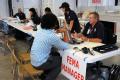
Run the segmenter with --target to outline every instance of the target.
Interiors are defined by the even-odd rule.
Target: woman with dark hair
[[[59,28],[59,32],[64,32],[64,41],[67,42],[71,41],[72,40],[71,35],[74,36],[72,37],[77,36],[77,34],[81,32],[81,29],[78,18],[76,14],[73,10],[71,10],[68,3],[66,2],[62,3],[63,4],[59,7],[64,13],[65,19],[64,23],[64,27],[60,29]],[[73,34],[71,34],[71,33],[72,33]]]
[[[31,64],[32,64],[34,68],[41,70],[44,70],[44,74],[47,76],[43,77],[41,75],[42,79],[43,80],[56,80],[56,78],[60,72],[61,70],[61,60],[62,60],[60,56],[56,56],[50,55],[52,47],[54,47],[60,50],[63,50],[68,49],[69,45],[61,40],[56,34],[54,30],[57,28],[55,26],[57,22],[57,17],[53,14],[46,14],[42,17],[41,22],[41,29],[37,31],[36,35],[35,36],[35,40],[34,38],[33,44],[31,50]],[[45,74],[46,73],[48,74]]]
[[[60,6],[60,10],[61,8],[64,13],[66,22],[65,26],[66,25],[69,25],[69,29],[71,32],[72,33],[80,33],[81,30],[78,18],[76,14],[73,10],[71,10],[68,3],[66,2],[62,3],[62,5]]]
[[[35,9],[36,8],[30,8],[29,10],[30,14],[30,18],[33,22],[34,24],[39,25],[40,23],[40,18],[37,13]]]

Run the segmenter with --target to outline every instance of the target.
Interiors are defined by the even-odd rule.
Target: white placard
[[[68,78],[70,80],[85,80],[86,74],[86,65],[88,65],[84,62],[85,61],[80,58],[76,56],[73,55],[75,54],[68,52],[70,51],[66,52],[68,51],[64,52],[66,54],[63,55],[62,64],[62,74]]]

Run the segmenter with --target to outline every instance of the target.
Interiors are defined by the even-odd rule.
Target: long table
[[[75,45],[71,45],[71,48],[67,50],[61,52],[62,55],[63,53],[62,60],[62,74],[68,78],[68,79],[73,80],[85,80],[86,76],[86,72],[87,64],[89,63],[93,63],[99,61],[115,56],[120,55],[120,49],[113,51],[103,54],[99,53],[95,51],[92,52],[95,54],[94,56],[89,54],[85,54],[80,51],[77,51],[77,52],[72,48],[77,47],[80,49],[84,47],[90,48],[91,51],[92,49],[92,48],[97,46],[104,45],[100,43],[86,42],[80,44]],[[17,22],[16,20],[4,20],[6,23],[14,28],[23,32],[34,37],[36,32],[38,31],[34,31],[31,29],[26,30],[23,28],[25,25],[25,24]],[[41,26],[37,26],[39,27]],[[41,28],[37,28],[39,29]]]
[[[23,23],[19,22],[16,18],[11,18],[9,19],[4,19],[3,21],[5,22],[12,27],[20,31],[29,35],[33,37],[35,37],[36,32],[41,29],[41,26],[39,25],[37,25],[37,31],[33,31],[33,30],[32,26],[30,29],[30,26],[27,25],[30,24],[30,23]],[[60,33],[56,35],[59,36],[61,39],[62,37],[62,36]],[[27,28],[28,27],[28,29],[24,29]],[[31,24],[32,24],[33,23],[31,23]]]
[[[37,31],[33,31],[32,27],[31,29],[25,29],[23,28],[27,27],[25,23],[23,23],[19,22],[16,18],[10,18],[12,19],[8,19],[2,20],[12,27],[25,33],[29,35],[34,37],[36,32]],[[41,26],[36,26],[39,28]]]
[[[70,80],[86,80],[86,71],[88,64],[89,63],[93,63],[99,61],[101,61],[108,58],[115,56],[120,55],[120,49],[113,51],[102,54],[98,52],[92,50],[93,47],[100,46],[104,44],[98,43],[88,42],[84,42],[84,43],[76,45],[71,45],[73,46],[69,49],[64,51],[63,54],[64,52],[62,63],[62,74],[68,78]],[[91,51],[95,54],[94,56],[90,54],[85,54],[81,51],[77,51],[77,52],[72,48],[77,47],[80,49],[84,47],[90,48]]]

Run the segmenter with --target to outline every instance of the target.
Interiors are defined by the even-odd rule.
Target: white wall
[[[83,7],[88,6],[88,0],[78,0],[78,7]]]
[[[13,14],[14,14],[18,12],[18,8],[22,8],[20,9],[24,10],[23,7],[23,0],[12,0],[12,2]]]
[[[57,16],[61,15],[61,10],[59,9],[60,5],[64,2],[68,2],[70,5],[71,9],[77,12],[79,12],[81,9],[81,11],[85,10],[89,10],[87,9],[91,10],[95,10],[97,8],[95,7],[90,3],[92,1],[90,0],[78,0],[78,7],[76,10],[76,0],[12,0],[14,1],[13,4],[14,4],[13,7],[14,13],[16,13],[18,8],[20,7],[24,9],[24,11],[27,15],[28,18],[29,13],[28,9],[32,7],[36,8],[39,15],[41,14],[42,16],[44,14],[44,10],[46,7],[50,7],[53,13],[57,15]],[[100,11],[101,10],[105,9],[106,8],[102,6],[106,6],[111,9],[110,5],[111,6],[114,6],[115,0],[102,0],[102,4],[100,5],[103,7],[98,7]]]
[[[13,5],[13,9],[14,15],[16,13],[18,8],[22,8],[26,14],[27,17],[29,17],[29,8],[33,7],[34,9],[35,7],[39,15],[42,14],[40,15],[44,14],[44,10],[46,7],[50,7],[53,13],[57,15],[57,16],[60,15],[61,15],[61,10],[59,8],[63,2],[68,2],[70,4],[70,8],[75,11],[76,11],[76,0],[12,0],[13,2],[12,1]]]
[[[35,8],[39,16],[41,12],[41,6],[42,8],[41,3],[42,5],[42,0],[23,0],[23,4],[24,10],[27,15],[28,18],[29,14],[29,8]]]
[[[12,8],[13,6],[13,12],[14,14],[18,12],[18,8],[22,8],[22,9],[26,15],[26,17],[29,17],[29,9],[31,8],[35,8],[38,13],[39,16],[40,14],[41,10],[40,12],[41,6],[41,4],[42,0],[12,0],[12,6],[13,4]]]
[[[53,0],[42,0],[42,16],[44,13],[44,9],[47,7],[51,8],[51,9],[53,13]]]
[[[108,0],[108,3],[105,3],[109,5],[107,6],[115,6],[115,0]]]
[[[0,0],[0,17],[3,18],[10,16],[9,15],[8,4],[8,0]]]
[[[94,6],[91,2],[93,1],[91,0],[78,0],[78,7],[85,6],[83,7],[90,6]],[[115,4],[115,0],[101,0],[102,4],[98,5],[101,6],[114,6]]]
[[[73,10],[76,10],[76,0],[42,0],[42,6],[43,4],[42,9],[42,11],[44,15],[44,10],[46,7],[50,7],[53,13],[57,15],[57,16],[61,15],[61,10],[59,8],[63,2],[68,2],[70,4],[70,8]]]
[[[118,0],[118,6],[120,6],[120,0]]]
[[[87,10],[92,11],[105,12],[107,10],[114,10],[115,9],[115,5],[114,7],[115,3],[115,0],[100,0],[102,1],[101,4],[97,5],[92,5],[91,1],[93,0],[78,0],[79,4],[78,2],[77,12],[86,11]],[[97,7],[96,8],[96,6],[97,6]]]

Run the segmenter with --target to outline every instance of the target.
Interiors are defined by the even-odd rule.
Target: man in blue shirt
[[[45,73],[47,73],[46,77],[42,80],[55,80],[58,74],[60,73],[61,69],[61,57],[59,56],[54,56],[50,55],[51,51],[51,48],[54,47],[58,49],[59,50],[63,50],[68,49],[69,45],[61,40],[56,34],[54,30],[55,29],[56,29],[55,25],[57,24],[57,19],[55,15],[53,14],[46,14],[42,17],[41,24],[41,28],[43,29],[41,29],[36,33],[33,43],[31,50],[31,63],[33,66],[34,67],[37,69],[44,70]]]

